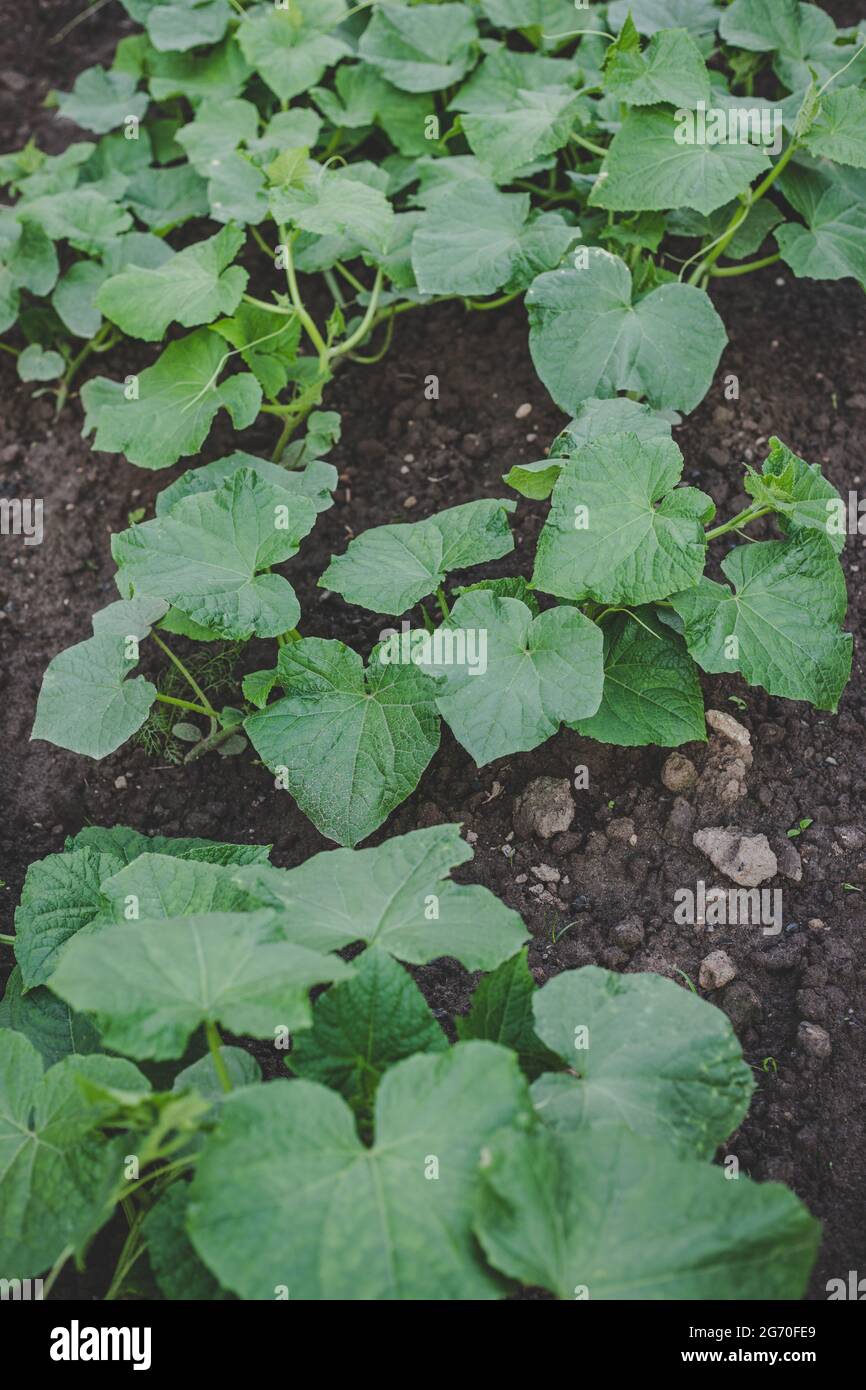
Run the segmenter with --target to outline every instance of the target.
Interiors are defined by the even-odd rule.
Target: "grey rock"
[[[674,752],[669,755],[663,766],[661,776],[664,785],[670,792],[681,793],[691,790],[697,783],[697,772],[694,764],[680,753]]]
[[[734,980],[737,974],[736,966],[727,953],[721,950],[716,950],[707,955],[701,963],[699,974],[699,983],[702,989],[710,991],[722,988]]]
[[[798,1044],[806,1053],[816,1058],[824,1059],[830,1056],[832,1051],[832,1044],[830,1036],[825,1029],[815,1023],[803,1021],[799,1024],[797,1035]]]
[[[764,834],[750,834],[735,828],[710,827],[696,832],[693,836],[693,844],[706,855],[717,869],[734,882],[744,887],[755,887],[775,876],[778,870],[777,860]]]
[[[866,833],[854,826],[836,826],[834,830],[835,836],[844,849],[851,851],[858,851],[866,845]]]
[[[726,987],[720,998],[721,1006],[730,1019],[735,1030],[738,1034],[747,1030],[760,1018],[762,1007],[760,999],[754,990],[739,978]]]
[[[801,882],[803,874],[801,856],[789,839],[779,845],[777,854],[778,872],[792,881]]]
[[[632,914],[625,918],[613,928],[612,935],[617,946],[629,950],[634,949],[643,943],[644,937],[644,929],[642,921],[637,915]]]
[[[547,840],[556,834],[568,831],[574,819],[575,809],[568,778],[540,777],[529,783],[515,803],[513,815],[514,830],[520,838],[527,839],[534,836]]]

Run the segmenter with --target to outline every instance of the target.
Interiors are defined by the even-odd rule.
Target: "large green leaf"
[[[131,920],[155,920],[216,912],[242,912],[258,905],[233,881],[237,866],[183,858],[168,854],[146,852],[108,877],[103,877],[100,888],[104,906],[100,914],[100,921],[122,924]]]
[[[525,1284],[546,1288],[564,1300],[655,1300],[758,1301],[802,1298],[820,1238],[820,1227],[796,1197],[780,1184],[755,1184],[743,1176],[732,1182],[721,1169],[674,1156],[665,1144],[637,1137],[623,1129],[603,1129],[566,1141],[542,1129],[533,1132],[503,1131],[485,1150],[482,1191],[475,1228],[490,1262],[504,1273]]]
[[[820,113],[804,137],[804,144],[812,153],[845,165],[866,169],[866,92],[858,88],[848,87],[822,96]]]
[[[719,140],[698,138],[700,131],[691,132],[686,119],[665,106],[629,110],[610,146],[589,201],[592,205],[614,211],[657,210],[686,207],[708,214],[745,191],[755,178],[769,170],[772,165],[764,149],[745,141],[727,139],[727,129]]]
[[[147,1214],[142,1227],[147,1243],[148,1260],[159,1288],[165,1299],[173,1301],[192,1300],[201,1302],[225,1299],[228,1295],[220,1289],[218,1282],[201,1261],[192,1246],[185,1225],[189,1199],[189,1185],[183,1182],[174,1182],[162,1195]]]
[[[436,634],[417,633],[421,645],[411,658],[437,679],[437,707],[457,739],[480,766],[510,754],[532,749],[557,732],[562,721],[570,722],[594,714],[602,698],[602,630],[576,609],[565,604],[536,616],[517,598],[500,598],[489,592],[476,590],[458,597],[449,619]]]
[[[458,825],[442,825],[395,837],[372,849],[324,851],[291,871],[256,865],[236,872],[236,881],[270,908],[280,911],[280,929],[289,941],[316,949],[338,950],[360,940],[412,964],[423,964],[446,955],[455,957],[469,970],[492,970],[517,952],[527,936],[520,917],[482,886],[457,885],[446,878],[451,869],[473,857],[473,852],[460,835]]]
[[[797,276],[818,279],[836,279],[852,276],[866,289],[866,209],[862,195],[818,170],[807,170],[795,167],[784,175],[783,192],[788,200],[804,219],[805,225],[791,221],[775,228],[774,235],[783,259]]]
[[[724,326],[705,291],[678,282],[661,285],[634,303],[631,273],[624,261],[599,248],[588,248],[584,269],[563,269],[543,274],[534,281],[526,297],[530,326],[530,349],[536,370],[558,406],[572,415],[587,397],[609,397],[624,389],[644,393],[652,406],[691,411],[707,393],[727,339]]]
[[[325,511],[333,505],[332,494],[337,485],[338,477],[335,466],[313,457],[303,468],[291,471],[282,466],[246,453],[239,451],[204,465],[188,470],[156,496],[155,510],[158,517],[170,514],[174,507],[186,497],[201,493],[214,493],[230,478],[243,469],[254,471],[265,482],[291,493],[301,494],[312,502],[317,512]]]
[[[856,30],[847,32],[847,42],[842,43],[833,18],[817,5],[801,3],[797,0],[733,0],[732,4],[719,15],[719,27],[722,38],[733,46],[756,52],[775,52],[774,68],[781,81],[791,92],[804,92],[814,76],[822,85],[833,76],[838,84],[860,83],[866,75],[866,61],[862,55],[852,63],[861,41]]]
[[[36,197],[28,201],[19,211],[30,221],[40,226],[51,241],[66,241],[75,249],[94,256],[101,255],[117,237],[132,227],[132,218],[129,212],[98,190],[85,187]]]
[[[68,940],[97,916],[105,906],[101,891],[101,882],[122,868],[122,860],[113,853],[88,846],[50,856],[30,864],[15,917],[16,934],[15,953],[26,989],[47,983],[56,966],[62,948]]]
[[[635,24],[629,15],[617,40],[607,51],[604,69],[604,83],[607,91],[632,106],[642,106],[665,102],[680,108],[694,108],[701,102],[710,103],[710,77],[700,50],[686,29],[666,28],[655,33],[643,53]]]
[[[288,222],[318,237],[348,237],[359,250],[381,253],[387,247],[394,216],[393,209],[382,191],[367,182],[364,171],[349,167],[343,170],[314,165],[296,182],[282,184],[272,189],[270,199],[271,213],[279,223]]]
[[[514,1055],[489,1043],[460,1044],[444,1053],[411,1057],[388,1070],[377,1089],[374,1145],[366,1149],[358,1139],[351,1110],[337,1093],[303,1079],[250,1089],[226,1100],[219,1129],[209,1140],[196,1168],[188,1222],[193,1244],[220,1281],[246,1299],[272,1299],[281,1288],[297,1300],[477,1300],[498,1298],[501,1287],[479,1260],[470,1229],[481,1149],[495,1130],[527,1114],[527,1101]]]
[[[87,130],[102,133],[117,129],[130,117],[140,120],[148,107],[148,98],[145,92],[136,92],[137,80],[132,74],[121,71],[107,71],[98,65],[80,72],[70,93],[58,93],[58,114]]]
[[[316,1081],[340,1092],[358,1114],[366,1117],[381,1077],[390,1066],[414,1054],[446,1051],[449,1042],[409,973],[382,949],[375,948],[365,951],[354,963],[355,977],[326,991],[313,1006],[313,1027],[297,1037],[286,1063],[292,1072],[308,1081]]]
[[[93,448],[110,453],[124,453],[130,462],[153,469],[166,468],[181,458],[198,453],[220,408],[227,409],[237,430],[246,429],[255,419],[261,403],[261,389],[252,373],[236,374],[219,383],[219,374],[226,358],[219,338],[206,329],[199,329],[186,337],[169,344],[154,365],[142,371],[136,379],[137,395],[130,388],[101,377],[89,380],[80,391],[87,414],[86,429],[96,428]]]
[[[531,214],[528,194],[499,192],[488,180],[471,179],[445,192],[429,206],[413,235],[411,258],[418,289],[427,294],[484,295],[505,287],[508,291],[528,286],[535,276],[556,266],[579,234],[556,213]]]
[[[277,680],[285,696],[245,721],[245,728],[257,752],[325,837],[352,846],[373,832],[412,791],[439,745],[439,723],[433,683],[413,666],[388,666],[381,662],[375,649],[366,672],[360,655],[338,641],[310,637],[280,648]]]
[[[235,38],[229,37],[205,54],[148,52],[149,87],[154,100],[162,102],[179,97],[188,101],[232,99],[237,96],[250,76],[251,70]]]
[[[130,863],[143,853],[159,854],[211,863],[242,865],[268,861],[271,846],[267,845],[225,843],[194,837],[168,837],[144,834],[124,826],[105,827],[86,826],[74,836],[66,838],[65,847],[67,851],[83,848],[92,848],[117,857],[123,864]]]
[[[328,32],[345,18],[348,8],[345,0],[293,0],[289,8],[278,8],[271,4],[260,4],[246,12],[238,30],[238,39],[245,58],[282,102],[307,91],[321,79],[325,71],[350,51],[345,41]]]
[[[844,576],[828,537],[809,531],[790,541],[756,542],[738,547],[722,561],[722,570],[735,589],[704,578],[697,587],[672,596],[671,602],[685,622],[685,637],[690,652],[703,669],[712,672],[740,671],[747,683],[761,685],[771,694],[808,701],[820,709],[835,710],[851,670],[852,637],[838,630],[848,608]]]
[[[628,747],[653,746],[672,747],[706,738],[703,698],[697,670],[681,639],[646,608],[633,617],[628,613],[610,615],[604,622],[604,688],[602,701],[597,713],[572,725],[579,733],[605,743]]]
[[[347,601],[377,612],[399,615],[411,609],[419,600],[434,592],[449,572],[497,559],[513,550],[514,544],[508,520],[516,504],[506,499],[482,499],[447,509],[417,523],[401,523],[372,528],[353,540],[343,555],[334,557],[319,581],[319,586],[340,593]]]
[[[43,677],[31,736],[95,759],[104,757],[125,742],[144,722],[157,694],[156,687],[142,676],[126,679],[139,660],[137,642],[148,635],[152,624],[165,614],[166,602],[150,597],[114,603],[93,617],[94,636],[59,653],[50,662]]]
[[[89,1020],[77,1015],[45,986],[25,989],[20,967],[16,967],[9,977],[0,1007],[0,1029],[10,1029],[27,1037],[41,1055],[45,1066],[51,1066],[70,1054],[87,1055],[100,1053],[102,1049],[99,1035]]]
[[[443,89],[461,80],[471,65],[477,52],[478,33],[472,12],[468,5],[460,3],[438,4],[435,8],[425,5],[409,8],[399,3],[378,5],[361,39],[359,50],[361,58],[397,87],[410,92],[425,92]]]
[[[794,536],[803,531],[818,531],[828,536],[835,551],[839,554],[845,543],[844,529],[837,524],[844,515],[844,504],[838,492],[829,480],[824,478],[820,465],[808,464],[774,435],[769,440],[769,454],[759,474],[749,466],[743,486],[758,505],[771,507],[778,515],[781,528],[788,534]]]
[[[714,0],[612,0],[608,7],[608,22],[617,29],[621,29],[630,13],[639,32],[645,35],[654,35],[657,31],[675,28],[684,28],[696,36],[710,35],[715,31],[720,15]]]
[[[191,165],[184,163],[167,168],[147,168],[136,173],[130,181],[126,196],[129,205],[140,221],[159,235],[193,218],[207,216],[209,209],[207,185]]]
[[[470,1012],[456,1017],[455,1024],[458,1038],[462,1041],[474,1039],[495,1042],[512,1049],[516,1053],[522,1069],[529,1079],[533,1080],[542,1072],[551,1072],[561,1065],[560,1059],[538,1038],[534,1027],[533,1004],[536,986],[528,965],[527,952],[526,947],[483,978],[474,992]]]
[[[183,52],[195,47],[215,44],[223,37],[233,12],[228,0],[158,0],[149,10],[146,27],[151,41],[157,50],[164,51]]]
[[[711,499],[698,489],[677,487],[685,461],[672,438],[649,444],[633,434],[612,434],[596,439],[567,460],[553,491],[551,510],[537,545],[533,586],[563,598],[580,601],[590,598],[603,603],[646,603],[698,583],[705,564],[706,539],[702,523],[715,511]]]
[[[755,1085],[728,1017],[721,1010],[670,980],[651,973],[623,975],[589,966],[554,977],[533,996],[536,1035],[569,1069],[542,1076],[533,1086],[533,1099],[540,1118],[563,1134],[594,1134],[606,1126],[624,1126],[639,1137],[667,1142],[679,1155],[710,1159],[718,1146],[742,1123]]]
[[[231,1032],[272,1039],[277,1025],[293,1030],[309,1026],[311,1013],[308,995],[312,985],[347,978],[352,970],[339,960],[273,938],[273,914],[265,911],[244,914],[220,912],[125,924],[108,935],[80,933],[67,944],[51,981],[52,990],[78,1010],[93,1017],[106,1046],[139,1058],[165,1059],[182,1056],[190,1035],[204,1023],[221,1023]]]
[[[616,397],[609,399],[589,398],[580,405],[574,417],[551,445],[547,457],[534,463],[514,465],[502,479],[522,495],[538,501],[549,497],[567,459],[588,443],[606,434],[632,433],[648,443],[663,442],[671,438],[671,422],[650,408],[626,397]]]
[[[532,53],[521,53],[502,47],[491,52],[450,103],[450,108],[462,112],[461,125],[471,148],[488,167],[497,182],[507,182],[521,169],[554,152],[567,142],[583,104],[574,89],[576,71],[570,63]]]
[[[106,280],[97,296],[96,303],[103,313],[129,335],[153,341],[163,337],[169,324],[175,322],[187,327],[208,323],[221,313],[231,314],[238,305],[248,279],[247,271],[230,264],[243,244],[244,236],[240,229],[227,227],[213,237],[188,247],[157,268],[149,269],[132,266]]]
[[[67,1246],[80,1250],[111,1213],[110,1197],[122,1174],[122,1159],[130,1144],[127,1136],[107,1140],[99,1127],[112,1106],[87,1098],[78,1083],[83,1079],[137,1093],[148,1090],[148,1082],[131,1062],[117,1058],[68,1056],[44,1073],[40,1053],[23,1035],[0,1029],[0,1262],[5,1278],[27,1278],[44,1273]]]
[[[166,599],[191,620],[219,636],[244,640],[253,635],[274,637],[295,627],[301,612],[292,587],[283,576],[270,573],[270,568],[296,554],[301,540],[315,525],[316,509],[308,498],[273,485],[253,470],[243,468],[228,477],[215,491],[194,493],[177,502],[170,512],[112,537],[112,553],[119,568],[118,585],[126,591]]]

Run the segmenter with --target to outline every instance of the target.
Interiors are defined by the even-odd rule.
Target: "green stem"
[[[221,1052],[221,1037],[217,1026],[215,1022],[208,1020],[205,1025],[205,1030],[209,1049],[214,1062],[214,1067],[222,1089],[226,1093],[231,1092],[233,1088],[225,1062]]]
[[[218,719],[217,713],[210,704],[201,688],[186,667],[154,630],[151,630],[151,637],[156,644],[168,657],[193,691],[204,708],[203,712],[213,719]]]
[[[468,298],[464,298],[464,303],[467,309],[475,311],[483,311],[496,309],[509,303],[520,296],[523,291],[516,291],[512,293],[504,294],[493,300],[487,301],[479,301]]]
[[[367,293],[366,288],[360,280],[339,261],[335,262],[335,268],[358,293]]]
[[[79,369],[91,354],[100,350],[102,346],[114,331],[113,325],[106,321],[94,336],[69,363],[58,388],[55,407],[55,417],[61,413],[68,397],[69,391],[73,381]]]
[[[720,268],[713,267],[709,273],[715,278],[741,276],[777,263],[781,258],[781,253],[777,253],[749,263]]]
[[[64,1266],[74,1253],[73,1247],[68,1246],[63,1249],[43,1282],[42,1295],[43,1300],[49,1296],[52,1288]]]
[[[281,225],[279,229],[280,243],[285,246],[286,256],[286,276],[290,297],[300,320],[317,352],[323,372],[328,368],[329,350],[317,326],[304,305],[299,289],[291,249],[291,240],[286,229]]]
[[[384,277],[384,270],[380,267],[377,271],[368,306],[360,325],[351,335],[335,348],[330,349],[328,353],[329,358],[335,358],[348,352],[357,344],[363,341],[370,329],[375,318]]]
[[[248,294],[242,296],[244,302],[270,313],[278,315],[290,316],[296,312],[296,309],[283,306],[257,298]]]
[[[703,258],[690,278],[689,284],[698,284],[707,276],[711,268],[727,247],[755,204],[762,198],[784,170],[798,147],[798,142],[792,139],[777,162],[761,182],[747,195],[744,205],[736,211],[728,226],[716,242],[712,250]]]
[[[443,587],[441,585],[437,588],[436,595],[436,599],[439,607],[444,619],[448,620],[450,616],[450,610]]]
[[[708,542],[774,511],[771,506],[757,507],[752,506],[746,509],[727,522],[711,530],[705,531],[705,538]]]
[[[156,697],[157,701],[193,712],[209,718],[213,717],[206,708],[193,702],[170,696],[158,693]]]
[[[571,137],[571,141],[592,153],[602,158],[606,157],[607,149],[585,138],[572,133]]]
[[[14,946],[16,938],[12,935],[4,933],[0,933],[0,943],[5,945]]]

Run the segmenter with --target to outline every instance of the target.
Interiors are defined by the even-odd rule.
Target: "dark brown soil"
[[[790,1183],[824,1224],[825,1237],[810,1296],[825,1298],[825,1283],[866,1262],[866,1074],[863,1063],[866,1016],[866,815],[861,801],[866,769],[862,634],[866,539],[852,536],[842,557],[851,592],[848,627],[855,635],[854,672],[837,717],[765,695],[734,679],[705,679],[707,705],[733,714],[751,732],[755,755],[746,798],[732,815],[706,802],[676,808],[660,779],[664,751],[608,748],[565,732],[538,749],[477,770],[444,727],[442,746],[417,790],[372,841],[440,821],[460,821],[475,837],[476,856],[459,877],[487,885],[521,912],[533,936],[531,962],[537,981],[587,962],[696,980],[707,951],[725,949],[737,965],[738,980],[713,997],[734,1019],[759,1084],[748,1119],[727,1146],[753,1178]],[[1,494],[45,499],[45,541],[39,548],[3,537],[0,607],[3,659],[0,866],[3,930],[8,931],[26,867],[86,824],[129,824],[143,831],[275,843],[275,862],[291,866],[329,845],[250,757],[204,759],[184,769],[130,746],[99,764],[28,739],[42,672],[55,652],[90,634],[90,614],[115,598],[108,538],[182,469],[151,475],[114,456],[96,455],[80,437],[81,412],[76,398],[55,422],[52,400],[19,383],[4,355],[0,417]],[[348,366],[325,403],[343,413],[343,441],[333,455],[342,475],[336,503],[286,570],[299,592],[305,633],[339,637],[366,653],[387,621],[348,606],[315,586],[331,555],[368,526],[419,518],[478,496],[508,495],[500,477],[514,462],[537,458],[563,422],[532,371],[522,308],[472,315],[448,304],[400,318],[391,354],[379,367]],[[861,490],[866,428],[864,296],[854,285],[801,282],[775,267],[713,291],[731,339],[710,396],[675,435],[685,455],[688,479],[711,493],[724,517],[743,507],[742,462],[762,458],[767,437],[776,433],[810,461],[819,461],[840,491]],[[674,890],[718,877],[691,842],[692,831],[731,820],[801,854],[802,880],[779,877],[786,928],[776,939],[755,928],[707,929],[673,925]],[[58,55],[43,42],[78,10],[76,4],[33,6],[33,22],[16,13],[17,34],[4,25],[0,65],[8,148],[15,148],[35,127],[59,148],[71,129],[33,110],[46,89],[109,53],[120,31],[119,7],[77,29]],[[589,788],[575,793],[578,813],[570,834],[545,844],[511,835],[514,798],[537,775],[569,777],[580,763],[589,769]],[[445,1025],[468,1006],[473,980],[452,962],[419,970],[418,977]],[[515,520],[516,554],[469,576],[527,572],[546,505],[521,502]],[[238,447],[266,455],[274,445],[274,430],[262,422],[234,443],[224,421],[208,440],[202,463]],[[802,1019],[828,1030],[833,1052],[819,1061],[797,1044]],[[272,643],[243,653],[239,674],[271,661]],[[643,943],[625,946],[616,925],[636,914]],[[544,863],[562,876],[546,893],[530,870]],[[440,400],[426,402],[423,382],[431,372],[440,378]],[[724,374],[739,376],[740,400],[724,399]],[[802,817],[814,822],[799,838],[785,841]],[[683,749],[702,768],[704,745]],[[110,358],[100,370],[117,374],[121,365]]]

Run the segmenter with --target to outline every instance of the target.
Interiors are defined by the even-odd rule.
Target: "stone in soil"
[[[520,839],[527,839],[533,836],[546,839],[569,830],[575,815],[575,808],[568,779],[541,777],[530,782],[515,802],[513,817],[514,830]]]
[[[701,963],[699,974],[699,983],[702,989],[709,991],[720,989],[729,983],[736,977],[737,971],[736,966],[728,954],[721,950],[716,950],[707,955]]]
[[[755,887],[775,876],[778,870],[777,861],[765,834],[750,834],[735,828],[710,827],[696,832],[693,836],[693,844],[706,855],[717,869],[734,882],[744,887]]]

